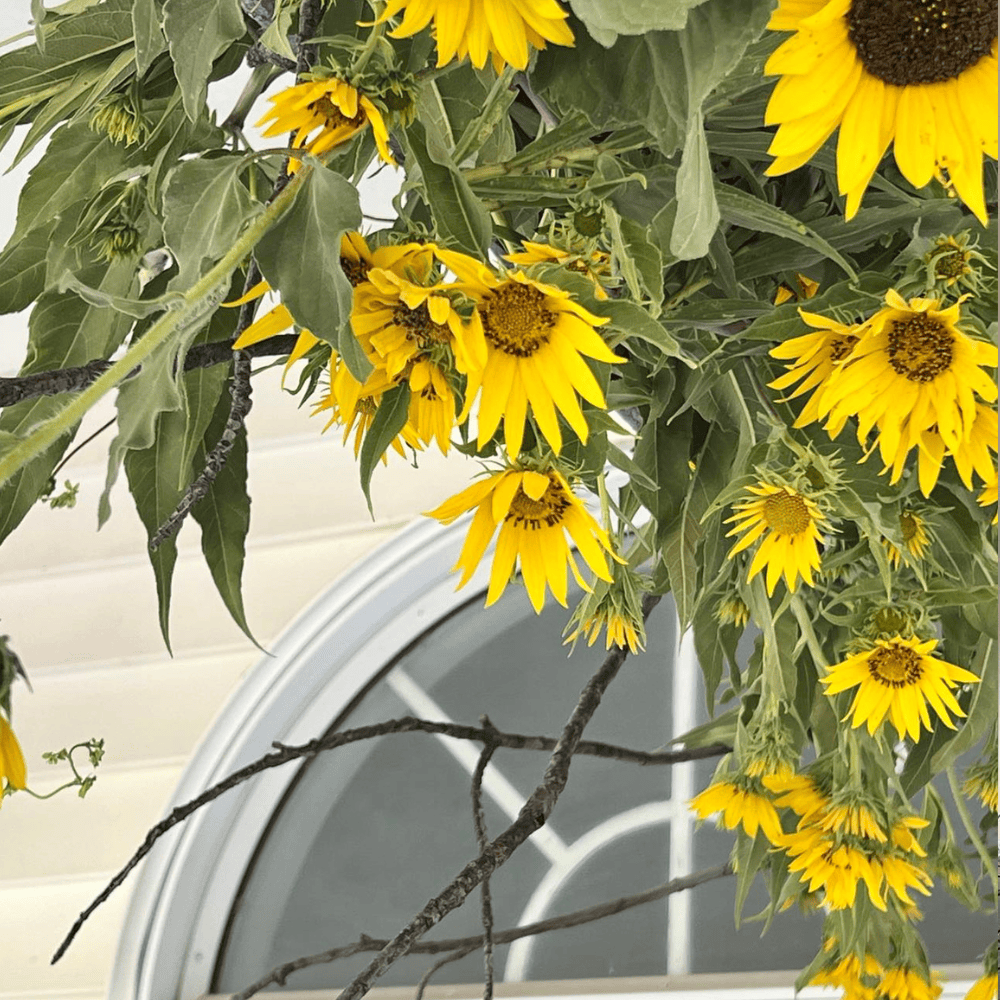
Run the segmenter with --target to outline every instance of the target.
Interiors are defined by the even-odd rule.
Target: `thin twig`
[[[489,843],[485,815],[482,803],[482,782],[486,768],[498,745],[495,741],[488,737],[484,746],[472,778],[471,795],[474,827],[479,853],[486,851]],[[485,876],[481,886],[481,917],[484,934],[483,954],[484,970],[484,985],[483,1000],[492,1000],[494,987],[493,948],[493,911],[489,876]],[[495,728],[485,714],[479,721],[488,734]],[[421,989],[416,1000],[420,1000]]]
[[[423,1000],[424,992],[431,979],[435,973],[445,966],[460,960],[476,949],[470,946],[455,951],[439,960],[427,969],[419,982],[414,996],[414,1000]]]
[[[494,932],[494,942],[498,945],[511,943],[519,939],[553,931],[567,929],[596,921],[663,898],[673,893],[693,888],[713,880],[734,874],[732,866],[727,863],[709,869],[705,869],[634,894],[530,924]],[[388,940],[361,935],[360,941],[285,963],[268,973],[266,977],[230,997],[230,1000],[248,1000],[268,986],[276,984],[285,985],[288,976],[295,971],[321,964],[326,964],[363,952],[380,950],[388,944]],[[467,948],[471,951],[483,945],[484,935],[469,937],[416,942],[411,949],[411,954],[433,954]]]
[[[405,717],[376,724],[333,733],[296,747],[274,742],[275,750],[234,772],[189,801],[174,808],[171,813],[149,830],[140,846],[126,864],[80,915],[53,956],[53,964],[61,958],[89,916],[111,896],[160,838],[199,809],[258,774],[295,760],[314,757],[319,753],[357,742],[382,736],[418,732],[484,742],[487,734],[482,728]],[[733,749],[722,744],[674,751],[642,751],[591,741],[580,741],[573,753],[646,765],[666,765],[721,755]],[[494,730],[488,736],[506,749],[552,750],[558,741],[549,737],[512,734]]]
[[[321,21],[323,10],[322,0],[302,0],[299,12],[298,34],[299,44],[297,55],[296,74],[299,78],[313,67],[318,56],[318,47],[307,43],[314,37]]]
[[[102,425],[66,454],[60,462],[53,470],[51,474],[51,479],[55,479],[70,459],[74,456],[88,444],[115,424],[117,418],[113,417]]]
[[[397,959],[408,953],[416,942],[449,913],[464,903],[470,892],[504,863],[533,833],[544,825],[566,785],[572,759],[586,726],[599,706],[604,692],[617,675],[627,656],[627,649],[617,648],[607,656],[601,666],[585,686],[549,760],[542,780],[522,807],[516,820],[460,871],[442,891],[428,902],[352,981],[339,995],[338,1000],[360,1000]],[[646,595],[643,600],[643,613],[646,617],[661,599],[659,595]]]

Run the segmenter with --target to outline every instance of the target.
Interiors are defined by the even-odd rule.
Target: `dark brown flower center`
[[[309,108],[324,118],[328,129],[332,129],[343,126],[355,126],[360,127],[366,120],[364,112],[359,106],[357,114],[352,118],[347,117],[341,109],[331,99],[328,95],[324,94],[310,104]]]
[[[900,516],[900,525],[902,537],[904,542],[908,543],[916,536],[918,529],[918,523],[913,514],[905,513]]]
[[[536,500],[527,495],[520,486],[512,501],[506,520],[513,520],[515,526],[535,530],[545,525],[551,527],[558,525],[563,519],[564,512],[570,505],[570,500],[559,483],[550,480],[550,484],[540,498]]]
[[[768,496],[763,506],[763,517],[768,527],[777,532],[785,534],[799,534],[808,528],[812,519],[808,508],[802,497],[786,491]]]
[[[429,348],[435,344],[446,344],[449,339],[448,327],[432,322],[426,303],[422,303],[415,309],[411,309],[401,302],[393,309],[393,320],[395,324],[403,328],[406,332],[407,339],[424,349]]]
[[[367,279],[370,267],[367,263],[360,259],[354,260],[346,256],[340,256],[340,264],[344,273],[353,287],[356,287]]]
[[[857,337],[853,335],[844,335],[836,338],[831,342],[830,349],[830,357],[833,362],[839,362],[849,355],[858,341]]]
[[[939,256],[935,263],[935,275],[939,278],[958,278],[972,271],[968,264],[966,254],[961,251],[955,251]]]
[[[954,79],[988,53],[997,34],[998,0],[853,0],[846,17],[850,38],[865,69],[872,75],[889,84],[900,86],[927,84]]]
[[[555,323],[556,316],[545,307],[546,297],[544,293],[533,286],[511,281],[499,287],[484,306],[482,313],[485,336],[494,347],[516,357],[529,357],[548,341],[550,332]]]
[[[907,646],[892,644],[887,647],[879,647],[869,655],[867,666],[871,677],[880,684],[895,688],[900,688],[917,684],[924,673],[920,655]]]
[[[896,372],[912,381],[924,383],[932,381],[951,366],[953,356],[954,336],[943,323],[925,313],[917,313],[905,320],[892,320],[888,337],[888,349],[889,363]]]

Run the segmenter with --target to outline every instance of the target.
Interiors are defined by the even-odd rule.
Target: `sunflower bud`
[[[132,94],[125,92],[118,92],[107,95],[97,106],[90,116],[89,125],[93,131],[107,135],[114,143],[127,146],[144,141],[150,132],[150,128]]]
[[[122,220],[108,220],[93,235],[92,242],[102,258],[109,261],[116,259],[124,259],[134,256],[139,250],[141,237],[141,233],[132,223]]]

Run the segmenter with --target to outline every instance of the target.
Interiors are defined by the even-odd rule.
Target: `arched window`
[[[407,733],[361,742],[259,775],[201,810],[155,849],[139,876],[112,979],[111,1000],[183,1000],[238,991],[281,962],[370,936],[391,936],[476,853],[468,786],[480,746],[443,736]],[[270,749],[271,740],[297,744],[331,731],[408,715],[475,724],[484,712],[502,730],[557,735],[603,653],[580,644],[570,658],[558,635],[567,613],[553,604],[538,618],[516,587],[488,612],[482,609],[488,569],[484,566],[466,589],[457,593],[451,571],[465,528],[425,523],[410,527],[328,591],[285,635],[236,692],[197,752],[174,798],[181,803]],[[524,924],[633,893],[727,860],[733,837],[708,825],[697,830],[685,803],[711,776],[714,760],[657,768],[578,755],[553,816],[492,879],[496,927]],[[625,978],[649,977],[650,987],[713,985],[718,996],[745,996],[748,982],[758,983],[761,998],[791,996],[792,970],[808,964],[819,945],[821,918],[780,913],[763,941],[756,922],[733,930],[733,882],[724,878],[604,920],[497,948],[498,981],[590,979],[594,990],[619,991]],[[648,652],[627,661],[585,734],[589,738],[641,748],[660,746],[707,718],[698,666],[667,599],[650,617]],[[544,754],[500,749],[482,786],[489,830],[495,836],[511,821],[543,772]],[[923,927],[935,960],[971,964],[952,973],[969,980],[990,925],[936,892]],[[287,987],[330,996],[371,958],[365,954],[296,972]],[[427,939],[479,933],[479,906],[474,899],[445,919]],[[434,958],[408,955],[378,985],[414,985]],[[435,983],[475,983],[482,959],[475,953],[439,971]],[[745,912],[759,910],[764,898],[751,895]],[[956,981],[946,995],[963,996]]]

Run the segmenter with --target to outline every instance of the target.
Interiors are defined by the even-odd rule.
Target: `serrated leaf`
[[[167,49],[167,44],[161,24],[162,15],[157,0],[133,0],[132,15],[135,49],[136,72],[139,77],[144,75],[156,57]]]
[[[241,584],[250,515],[250,498],[247,492],[247,434],[244,426],[239,431],[225,463],[206,496],[193,506],[192,515],[201,527],[202,534],[201,543],[203,553],[218,591],[233,619],[248,638],[257,645],[246,620]],[[218,396],[213,418],[204,437],[204,444],[195,467],[200,468],[208,451],[222,435],[230,410],[230,393],[223,392]]]
[[[198,280],[206,269],[205,262],[214,263],[231,248],[244,224],[262,209],[252,199],[239,178],[247,166],[243,156],[230,156],[192,159],[182,162],[168,174],[163,191],[164,238],[177,260],[180,270],[171,287],[175,290],[184,290]]]
[[[163,0],[163,28],[182,95],[185,112],[191,121],[197,120],[204,112],[208,81],[214,60],[234,42],[242,38],[246,30],[238,0]]]
[[[491,239],[492,225],[488,212],[455,165],[451,161],[441,137],[427,133],[422,123],[415,122],[407,129],[407,140],[423,176],[422,194],[427,198],[441,241],[450,247],[480,258],[484,255]]]
[[[256,257],[262,272],[272,288],[280,290],[282,301],[298,324],[338,349],[353,375],[362,382],[371,369],[363,354],[351,349],[357,343],[348,325],[354,292],[340,265],[340,246],[343,232],[360,228],[361,214],[357,190],[343,175],[317,165],[288,211],[268,232],[257,246]]]
[[[370,513],[373,513],[370,492],[370,482],[375,467],[406,423],[409,408],[410,392],[408,382],[405,381],[389,390],[383,395],[371,424],[364,437],[359,458],[359,467],[361,486],[367,502]]]
[[[36,303],[29,320],[29,359],[18,374],[24,375],[82,365],[96,358],[107,357],[119,346],[131,325],[131,319],[89,306],[75,295],[51,291],[43,294]],[[45,488],[53,468],[72,439],[72,432],[61,438],[0,486],[0,541],[7,537],[17,526]],[[0,416],[0,431],[21,435],[58,413],[66,403],[58,397],[41,397],[4,408]],[[126,291],[132,282],[132,266],[127,263],[117,262],[106,268],[103,278],[99,270],[88,271],[88,277],[109,291]]]

